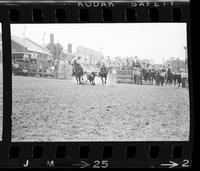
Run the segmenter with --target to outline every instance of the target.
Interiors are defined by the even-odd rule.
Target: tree
[[[53,55],[53,59],[56,60],[56,58],[59,62],[61,55],[62,57],[63,50],[63,46],[59,43],[55,44],[49,44],[45,47],[50,50],[51,54]]]

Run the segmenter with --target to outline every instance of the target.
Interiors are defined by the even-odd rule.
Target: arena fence
[[[64,79],[72,79],[72,66],[70,65],[63,65],[63,66],[59,68],[58,73],[58,74],[57,78]]]
[[[120,83],[134,83],[139,84],[140,82],[140,72],[136,72],[139,70],[117,70],[116,79],[117,82]]]

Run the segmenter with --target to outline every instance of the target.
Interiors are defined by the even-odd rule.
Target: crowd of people
[[[133,79],[135,84],[142,84],[144,80],[146,83],[147,81],[152,84],[153,84],[153,81],[155,81],[155,85],[158,86],[171,85],[180,87],[181,86],[184,88],[188,86],[188,73],[182,68],[175,70],[169,64],[166,66],[162,65],[164,66],[157,68],[152,64],[147,63],[143,62],[142,64],[138,61],[134,62],[133,60],[132,65],[126,65],[123,63],[119,69],[118,67],[118,71],[122,71],[117,73],[122,73],[126,74],[126,72],[122,72],[125,71],[132,71]]]

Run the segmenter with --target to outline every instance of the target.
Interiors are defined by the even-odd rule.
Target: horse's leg
[[[102,83],[103,86],[104,84],[103,77],[101,77]]]
[[[105,77],[105,83],[106,85],[107,78],[107,74]]]
[[[79,78],[79,84],[81,84],[81,79],[79,75],[78,80]]]
[[[77,80],[77,84],[79,84],[79,80],[77,76],[76,78]]]
[[[77,83],[78,85],[78,80],[77,76],[75,76]]]

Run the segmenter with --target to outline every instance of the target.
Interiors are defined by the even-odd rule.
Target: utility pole
[[[24,54],[25,52],[25,31],[27,27],[28,26],[24,26],[23,33],[23,34],[24,39],[23,40],[24,42],[23,41],[24,47]]]
[[[24,50],[24,54],[23,57],[25,61],[25,65],[26,65],[26,67],[28,67],[28,63],[29,61],[27,61],[26,56],[27,54],[25,54],[25,51],[26,51],[26,47],[25,47],[26,46],[25,43],[26,43],[25,40],[27,38],[25,37],[25,31],[26,31],[27,26],[24,26],[24,28],[23,28],[23,44],[24,44],[24,48],[23,49]],[[25,58],[24,57],[25,57]],[[27,69],[28,70],[28,69]]]
[[[187,46],[182,47],[184,48],[185,52],[185,71],[186,73],[187,63],[186,65],[187,55]]]
[[[57,40],[56,48],[57,58],[57,65],[56,69],[57,67],[56,72],[56,78],[58,78],[58,73],[60,60],[59,57],[58,48],[59,44],[59,40]]]
[[[179,69],[180,71],[179,66],[179,57],[177,58],[178,62],[178,72],[179,74]]]
[[[42,76],[44,76],[44,40],[46,33],[44,31],[43,36],[43,54],[42,65],[43,63],[42,68]]]

